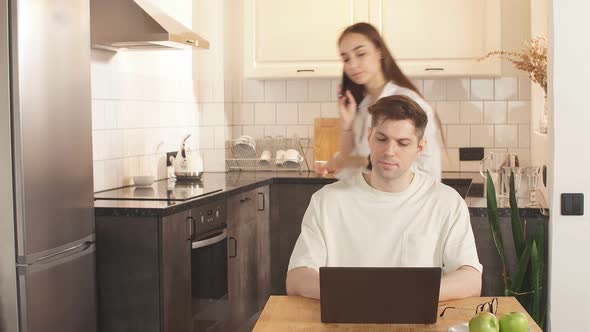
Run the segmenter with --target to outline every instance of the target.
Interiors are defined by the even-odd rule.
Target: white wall
[[[590,114],[587,101],[588,89],[586,78],[590,76],[590,66],[587,61],[590,54],[590,45],[583,36],[583,31],[590,31],[590,21],[587,14],[590,10],[590,3],[586,0],[554,0],[552,7],[552,25],[553,54],[549,54],[553,62],[550,66],[550,77],[549,93],[553,106],[553,119],[549,119],[553,126],[554,148],[553,157],[554,169],[550,177],[550,185],[552,197],[550,228],[549,294],[550,308],[549,314],[551,331],[590,331],[590,259],[586,256],[590,250],[590,242],[588,238],[590,233],[589,200],[590,176],[588,172],[590,133],[587,126],[590,122]],[[585,193],[585,216],[560,216],[560,193]]]
[[[224,171],[224,142],[230,129],[231,118],[227,119],[224,107],[225,82],[223,75],[223,54],[222,3],[217,1],[176,0],[172,1],[158,0],[156,4],[187,26],[192,28],[211,42],[211,50],[177,50],[126,52],[113,53],[101,50],[92,50],[92,95],[94,182],[96,191],[132,184],[132,175],[141,175],[149,172],[157,174],[157,178],[166,178],[164,152],[178,150],[183,136],[190,132],[189,146],[200,151],[204,159],[205,171]],[[156,156],[155,151],[160,142],[165,142]]]

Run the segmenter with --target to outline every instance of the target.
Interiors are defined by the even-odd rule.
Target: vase
[[[544,106],[539,125],[539,132],[545,134],[548,132],[548,111],[549,103],[548,105],[547,95],[545,95],[544,98],[544,102],[543,106]]]

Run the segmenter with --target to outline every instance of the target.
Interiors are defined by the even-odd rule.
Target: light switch
[[[581,193],[561,193],[561,215],[584,215],[584,195]]]

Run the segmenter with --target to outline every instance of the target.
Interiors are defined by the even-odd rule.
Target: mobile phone
[[[346,92],[349,88],[350,90],[351,83],[352,83],[349,77],[344,73],[343,72],[341,87],[340,93],[340,97],[346,97]],[[346,98],[345,102],[346,106],[349,102],[348,98]]]

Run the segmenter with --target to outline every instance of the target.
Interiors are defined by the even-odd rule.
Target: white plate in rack
[[[452,326],[448,330],[448,332],[469,332],[469,328],[468,323],[463,323]],[[532,329],[529,327],[528,331],[531,332],[532,332]]]

